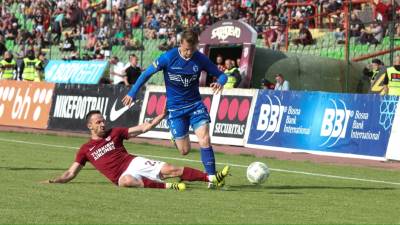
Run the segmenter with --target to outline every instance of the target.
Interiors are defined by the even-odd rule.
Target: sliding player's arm
[[[129,128],[128,131],[129,138],[134,137],[135,137],[150,130],[159,124],[165,117],[167,113],[166,109],[164,107],[164,112],[159,115],[152,120],[148,122],[145,122],[137,126]]]
[[[50,179],[44,182],[45,183],[66,183],[74,179],[78,174],[82,168],[83,166],[80,164],[76,162],[74,162],[67,171],[66,171],[60,176],[54,179]]]

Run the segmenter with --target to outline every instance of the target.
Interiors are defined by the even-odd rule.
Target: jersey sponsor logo
[[[256,130],[260,130],[265,132],[260,136],[255,139],[259,140],[263,139],[264,141],[268,141],[272,139],[276,133],[279,133],[284,112],[288,109],[286,107],[282,105],[280,99],[276,96],[274,96],[275,102],[273,105],[273,101],[270,96],[266,96],[268,100],[267,104],[262,104],[260,108],[260,112],[258,120]]]
[[[211,35],[211,39],[215,39],[216,38],[223,41],[227,39],[229,37],[239,38],[241,34],[241,30],[239,27],[233,26],[220,26],[222,27],[218,27],[212,30]]]
[[[92,110],[97,110],[101,111],[105,119],[107,119],[106,109],[108,105],[109,99],[108,97],[103,97],[81,96],[59,95],[56,96],[54,110],[52,117],[57,118],[61,118],[72,119],[70,118],[79,119],[84,119],[87,113]]]
[[[178,82],[182,84],[185,87],[189,87],[192,83],[193,81],[197,80],[197,74],[191,75],[184,75],[174,74],[168,73],[169,79],[172,81]]]
[[[95,161],[97,160],[107,153],[113,150],[115,150],[115,146],[113,141],[109,142],[105,145],[97,149],[97,150],[92,153],[90,153],[92,157],[93,157]]]
[[[339,105],[334,99],[328,99],[334,107],[332,108],[326,108],[323,116],[320,134],[321,137],[328,137],[320,146],[320,147],[324,146],[331,147],[335,145],[340,139],[344,139],[346,137],[346,133],[350,118],[354,116],[354,111],[348,110],[344,101],[339,98]]]
[[[0,124],[12,126],[17,126],[37,128],[47,128],[49,112],[51,107],[54,88],[54,84],[11,81],[4,80],[0,82]]]
[[[112,107],[111,106],[110,117],[110,121],[112,122],[116,120],[128,110],[136,103],[134,102],[129,106],[125,106],[117,110],[116,111],[116,106],[118,99],[116,99]]]

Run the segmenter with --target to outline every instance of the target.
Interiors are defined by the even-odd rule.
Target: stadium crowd
[[[147,0],[140,2],[129,0],[103,0],[89,1],[63,0],[59,1],[49,0],[5,0],[2,5],[0,23],[0,55],[7,49],[15,45],[23,46],[23,50],[34,50],[38,52],[49,47],[49,45],[59,45],[62,51],[75,52],[78,47],[78,40],[86,40],[84,48],[90,53],[90,57],[98,59],[104,56],[104,51],[115,45],[123,45],[126,50],[138,50],[143,49],[142,39],[139,31],[143,26],[145,39],[165,39],[164,43],[159,46],[160,50],[168,50],[176,45],[181,31],[188,27],[192,27],[200,32],[210,25],[222,19],[233,19],[245,22],[253,26],[259,34],[260,38],[264,36],[266,46],[271,47],[283,43],[285,27],[288,23],[289,11],[286,5],[290,0],[256,0],[255,2],[247,0],[167,0],[163,1]],[[378,22],[370,27],[364,27],[358,17],[359,7],[354,7],[352,18],[352,36],[360,37],[360,43],[373,43],[382,39],[387,22],[390,18],[390,5],[374,0]],[[338,27],[336,34],[338,41],[343,40],[343,30],[344,14],[341,10],[343,6],[342,0],[308,0],[299,2],[315,3],[323,12],[333,13],[337,12],[334,17]],[[312,39],[306,30],[315,27],[315,19],[309,16],[315,15],[315,8],[308,6],[292,8],[292,28],[297,28],[303,24],[306,39]],[[293,41],[298,44],[312,44],[311,40],[301,41],[304,36],[301,32],[298,40]],[[376,40],[372,40],[370,33]],[[73,58],[75,54],[71,54]]]

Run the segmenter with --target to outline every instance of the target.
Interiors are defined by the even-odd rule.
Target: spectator
[[[177,41],[176,36],[174,33],[170,33],[172,34],[169,34],[167,41],[163,43],[159,46],[159,50],[163,51],[167,51],[171,49],[177,45]]]
[[[391,10],[392,6],[389,0],[386,4],[384,1],[380,0],[373,0],[373,4],[372,5],[375,9],[376,14],[375,16],[376,20],[377,20],[384,24],[387,24],[391,16]]]
[[[303,23],[300,23],[299,26],[299,33],[298,38],[293,40],[293,43],[297,45],[302,44],[304,46],[308,45],[312,45],[314,42],[311,32],[305,27]]]
[[[124,46],[125,50],[144,50],[144,46],[141,44],[140,40],[137,39],[131,35],[128,34],[125,38],[124,42]]]
[[[283,91],[288,91],[290,88],[289,81],[285,80],[282,74],[276,74],[275,78],[276,82],[274,90]]]
[[[257,16],[255,22],[256,26],[256,30],[259,32],[261,32],[263,30],[263,26],[264,26],[267,20],[267,16],[265,11],[264,10],[260,10],[260,14],[258,15]]]
[[[219,70],[221,71],[225,71],[226,69],[225,65],[224,64],[224,60],[222,56],[223,55],[217,55],[216,60],[216,64]]]
[[[274,43],[278,40],[278,35],[277,28],[279,27],[273,26],[269,27],[266,27],[266,30],[264,32],[264,42],[266,47],[268,48],[272,48]]]
[[[118,57],[116,56],[112,56],[110,62],[111,66],[110,71],[110,77],[113,82],[114,85],[129,85],[129,83],[128,83],[123,63],[119,61]]]
[[[333,32],[337,44],[344,44],[345,42],[345,33],[346,19],[344,17],[344,13],[341,13],[340,16],[339,27],[336,28],[336,32],[335,30],[334,33]]]
[[[330,13],[335,12],[340,9],[341,9],[342,5],[343,5],[342,0],[329,0],[329,3],[327,4],[325,9],[327,13]]]
[[[275,86],[274,84],[267,79],[265,78],[264,77],[261,81],[261,89],[267,89],[274,90]]]
[[[377,22],[370,25],[370,26],[365,29],[363,29],[361,30],[361,34],[358,40],[359,43],[364,44],[372,44],[376,45],[380,43],[382,40],[384,36],[384,30],[382,26],[379,22]]]
[[[5,31],[5,36],[6,40],[15,40],[18,34],[18,24],[16,23],[11,23],[13,24],[8,24]]]
[[[130,24],[131,30],[135,29],[140,28],[140,27],[142,23],[141,15],[138,13],[137,8],[132,15],[130,20]]]
[[[363,30],[365,28],[363,22],[358,18],[357,14],[353,13],[351,14],[350,27],[350,37],[359,37],[361,34],[361,30]]]
[[[114,35],[113,40],[113,44],[116,45],[123,45],[125,41],[125,33],[122,28],[119,28],[115,34]]]
[[[131,54],[129,57],[129,62],[125,68],[126,68],[125,71],[127,79],[128,84],[130,85],[134,85],[140,75],[142,71],[140,67],[137,66],[138,62],[138,59],[136,55],[135,54]]]
[[[199,0],[198,4],[197,5],[197,20],[201,20],[199,19],[201,18],[203,14],[207,13],[209,5],[209,1],[205,2],[204,0]]]
[[[5,45],[4,36],[0,35],[0,55],[3,55],[7,49]]]
[[[88,35],[88,39],[86,44],[85,49],[90,51],[94,51],[95,46],[97,41],[96,36],[92,33]]]
[[[64,10],[62,8],[58,8],[53,15],[54,19],[53,23],[51,27],[52,27],[52,32],[56,34],[56,35],[53,40],[54,42],[58,43],[60,42],[63,29],[64,14]]]
[[[400,38],[400,24],[396,24],[395,27],[395,38],[398,39]]]
[[[65,35],[65,40],[61,49],[61,51],[75,51],[76,49],[76,47],[73,39],[67,32]]]

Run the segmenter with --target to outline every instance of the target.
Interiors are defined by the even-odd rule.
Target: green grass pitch
[[[332,165],[323,165],[307,162],[283,161],[274,159],[232,155],[216,154],[217,162],[233,164],[231,177],[227,178],[227,187],[223,190],[208,190],[203,182],[190,183],[186,192],[167,190],[145,189],[126,189],[116,187],[88,164],[81,172],[75,180],[68,184],[40,184],[39,182],[59,175],[73,163],[76,150],[87,138],[82,138],[47,135],[0,132],[0,224],[175,224],[327,224],[383,224],[400,224],[400,172],[380,169]],[[144,144],[134,144],[126,142],[127,149],[132,153],[166,161],[174,164],[191,166],[202,170],[202,165],[198,161],[200,157],[198,151],[193,151],[187,156],[180,156],[176,149]],[[272,170],[270,177],[264,185],[254,186],[248,183],[245,176],[246,166],[254,161],[266,162]],[[315,174],[333,175],[338,177],[315,176]],[[341,177],[365,179],[364,181],[347,179]],[[373,182],[374,180],[384,181],[388,183]],[[296,172],[306,172],[311,174],[302,174]],[[180,159],[188,159],[194,161],[184,161]],[[222,169],[222,163],[217,166]]]

